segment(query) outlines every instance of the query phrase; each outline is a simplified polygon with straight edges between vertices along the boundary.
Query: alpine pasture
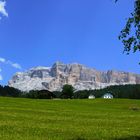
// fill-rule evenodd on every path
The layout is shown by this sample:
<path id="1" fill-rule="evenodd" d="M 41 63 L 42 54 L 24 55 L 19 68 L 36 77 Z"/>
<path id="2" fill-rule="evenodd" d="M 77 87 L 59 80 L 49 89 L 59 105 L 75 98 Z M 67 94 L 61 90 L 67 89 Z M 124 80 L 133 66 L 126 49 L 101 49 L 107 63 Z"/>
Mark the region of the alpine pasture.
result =
<path id="1" fill-rule="evenodd" d="M 3 140 L 126 140 L 136 140 L 140 139 L 140 100 L 116 99 L 109 100 L 107 99 L 82 100 L 46 100 L 32 99 L 16 98 L 0 97 L 0 139 Z"/>

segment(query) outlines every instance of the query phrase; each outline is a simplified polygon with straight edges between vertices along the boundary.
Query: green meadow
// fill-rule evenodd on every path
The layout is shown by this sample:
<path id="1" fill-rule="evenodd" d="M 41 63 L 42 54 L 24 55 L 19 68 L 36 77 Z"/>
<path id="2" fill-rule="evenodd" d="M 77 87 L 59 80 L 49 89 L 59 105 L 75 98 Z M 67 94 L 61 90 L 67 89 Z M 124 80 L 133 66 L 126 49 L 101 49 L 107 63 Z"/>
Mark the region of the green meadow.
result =
<path id="1" fill-rule="evenodd" d="M 113 100 L 98 99 L 92 100 L 41 100 L 18 98 L 14 98 L 0 97 L 0 140 L 129 140 L 140 140 L 140 100 L 113 99 Z"/>

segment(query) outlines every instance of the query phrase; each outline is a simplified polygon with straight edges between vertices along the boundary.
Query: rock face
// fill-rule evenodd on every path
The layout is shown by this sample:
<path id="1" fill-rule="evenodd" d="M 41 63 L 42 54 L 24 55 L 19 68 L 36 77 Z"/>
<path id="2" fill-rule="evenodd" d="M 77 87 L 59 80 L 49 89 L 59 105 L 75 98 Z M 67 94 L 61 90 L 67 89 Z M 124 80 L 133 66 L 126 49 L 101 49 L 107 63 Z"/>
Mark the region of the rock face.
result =
<path id="1" fill-rule="evenodd" d="M 39 90 L 45 89 L 51 91 L 59 91 L 62 89 L 63 85 L 68 84 L 72 85 L 76 90 L 81 90 L 88 89 L 86 90 L 93 89 L 97 89 L 104 88 L 111 85 L 116 85 L 135 84 L 140 84 L 140 75 L 126 72 L 122 72 L 110 70 L 106 72 L 104 72 L 98 71 L 94 69 L 88 68 L 80 64 L 75 64 L 77 63 L 71 64 L 65 64 L 58 62 L 57 62 L 51 67 L 38 67 L 30 69 L 29 71 L 16 73 L 13 77 L 9 82 L 9 86 L 16 88 L 22 91 Z"/>

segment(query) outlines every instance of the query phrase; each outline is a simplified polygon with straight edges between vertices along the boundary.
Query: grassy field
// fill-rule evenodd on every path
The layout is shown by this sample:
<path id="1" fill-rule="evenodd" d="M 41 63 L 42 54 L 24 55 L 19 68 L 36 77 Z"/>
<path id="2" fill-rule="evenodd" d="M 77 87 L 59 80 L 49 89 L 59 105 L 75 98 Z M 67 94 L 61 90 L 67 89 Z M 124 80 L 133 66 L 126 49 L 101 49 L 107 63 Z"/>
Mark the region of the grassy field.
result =
<path id="1" fill-rule="evenodd" d="M 129 140 L 140 140 L 140 100 L 121 100 L 117 99 L 109 100 L 100 99 L 90 100 L 42 100 L 10 98 L 4 98 L 0 97 L 0 140 Z"/>

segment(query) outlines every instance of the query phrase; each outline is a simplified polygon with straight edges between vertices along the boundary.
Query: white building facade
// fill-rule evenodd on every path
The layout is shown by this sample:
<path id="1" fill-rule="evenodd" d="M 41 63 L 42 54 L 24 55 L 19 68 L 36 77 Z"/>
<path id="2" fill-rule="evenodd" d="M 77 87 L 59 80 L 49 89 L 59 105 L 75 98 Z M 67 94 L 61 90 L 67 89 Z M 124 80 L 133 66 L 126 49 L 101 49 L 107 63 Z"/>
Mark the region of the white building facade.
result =
<path id="1" fill-rule="evenodd" d="M 113 99 L 113 95 L 109 93 L 107 93 L 103 95 L 103 98 L 106 99 Z"/>

